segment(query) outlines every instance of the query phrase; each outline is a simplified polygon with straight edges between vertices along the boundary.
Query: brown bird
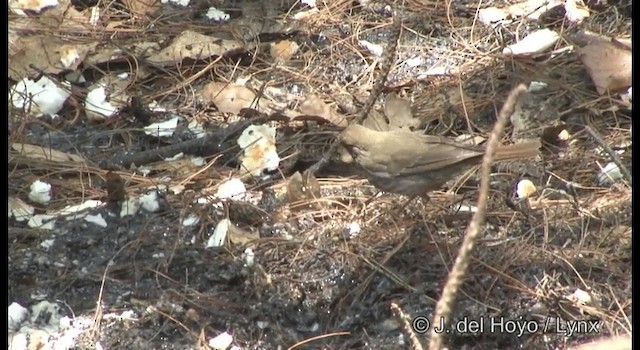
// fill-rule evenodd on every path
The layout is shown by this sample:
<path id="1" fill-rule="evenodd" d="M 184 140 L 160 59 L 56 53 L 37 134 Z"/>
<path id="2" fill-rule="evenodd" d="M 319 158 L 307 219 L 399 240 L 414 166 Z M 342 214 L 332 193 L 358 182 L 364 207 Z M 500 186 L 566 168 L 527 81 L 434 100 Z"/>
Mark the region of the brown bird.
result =
<path id="1" fill-rule="evenodd" d="M 425 135 L 407 131 L 377 131 L 355 124 L 347 127 L 339 136 L 339 140 L 353 159 L 364 171 L 369 181 L 380 190 L 414 197 L 421 196 L 428 198 L 428 192 L 438 189 L 448 181 L 470 167 L 480 163 L 484 154 L 484 147 L 464 144 L 444 137 Z M 493 160 L 513 160 L 534 157 L 538 154 L 541 146 L 539 141 L 529 142 L 498 147 Z"/>

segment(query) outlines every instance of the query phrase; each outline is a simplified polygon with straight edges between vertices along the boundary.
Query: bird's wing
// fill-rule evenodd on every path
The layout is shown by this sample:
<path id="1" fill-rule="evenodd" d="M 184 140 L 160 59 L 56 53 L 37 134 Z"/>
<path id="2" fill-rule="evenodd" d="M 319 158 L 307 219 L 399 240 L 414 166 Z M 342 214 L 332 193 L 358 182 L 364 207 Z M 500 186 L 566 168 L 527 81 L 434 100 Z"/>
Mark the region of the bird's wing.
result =
<path id="1" fill-rule="evenodd" d="M 397 152 L 393 162 L 393 173 L 401 173 L 405 175 L 416 173 L 420 173 L 449 166 L 471 158 L 477 157 L 483 154 L 483 151 L 476 146 L 460 144 L 443 137 L 423 135 L 420 135 L 419 143 L 414 140 L 406 140 L 411 142 L 405 143 L 402 148 L 405 148 L 404 152 Z M 404 165 L 400 169 L 400 164 Z M 419 152 L 420 149 L 425 151 Z"/>

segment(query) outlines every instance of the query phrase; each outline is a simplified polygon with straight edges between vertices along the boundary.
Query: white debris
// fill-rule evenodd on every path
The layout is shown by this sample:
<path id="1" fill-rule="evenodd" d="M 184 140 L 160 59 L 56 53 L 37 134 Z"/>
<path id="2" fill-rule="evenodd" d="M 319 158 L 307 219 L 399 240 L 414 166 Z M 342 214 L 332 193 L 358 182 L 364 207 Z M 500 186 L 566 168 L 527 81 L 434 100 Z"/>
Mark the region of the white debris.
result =
<path id="1" fill-rule="evenodd" d="M 148 135 L 158 137 L 169 137 L 174 133 L 179 121 L 180 117 L 175 117 L 163 122 L 155 123 L 149 125 L 144 128 L 144 132 Z"/>
<path id="2" fill-rule="evenodd" d="M 172 3 L 181 6 L 185 7 L 189 5 L 190 1 L 191 0 L 161 0 L 162 5 L 163 4 Z"/>
<path id="3" fill-rule="evenodd" d="M 537 189 L 533 182 L 527 179 L 524 179 L 518 182 L 516 193 L 519 199 L 520 198 L 527 198 L 534 194 L 537 190 Z"/>
<path id="4" fill-rule="evenodd" d="M 216 192 L 215 197 L 221 199 L 228 199 L 237 200 L 241 199 L 245 196 L 246 192 L 246 188 L 244 184 L 240 179 L 236 178 L 232 178 L 220 184 Z"/>
<path id="5" fill-rule="evenodd" d="M 255 254 L 251 248 L 246 248 L 243 255 L 244 259 L 244 263 L 246 267 L 252 267 L 255 263 Z"/>
<path id="6" fill-rule="evenodd" d="M 359 44 L 364 48 L 370 53 L 375 56 L 379 57 L 383 55 L 384 49 L 381 45 L 374 44 L 368 41 L 364 40 L 359 40 Z"/>
<path id="7" fill-rule="evenodd" d="M 214 7 L 210 7 L 206 13 L 206 17 L 212 20 L 217 21 L 228 21 L 230 17 L 229 14 L 225 13 L 226 12 L 221 11 Z"/>
<path id="8" fill-rule="evenodd" d="M 255 176 L 259 176 L 265 169 L 271 171 L 277 169 L 280 161 L 276 148 L 276 128 L 265 125 L 251 125 L 245 129 L 237 141 L 238 144 L 244 151 L 242 159 L 242 168 Z"/>
<path id="9" fill-rule="evenodd" d="M 28 226 L 32 228 L 36 228 L 46 230 L 52 230 L 55 225 L 55 220 L 56 216 L 48 214 L 39 214 L 31 217 L 28 222 Z"/>
<path id="10" fill-rule="evenodd" d="M 11 90 L 9 96 L 13 107 L 23 109 L 35 116 L 49 115 L 54 116 L 61 110 L 65 101 L 70 95 L 70 87 L 69 83 L 57 83 L 45 76 L 36 82 L 28 78 L 25 78 L 14 85 Z"/>
<path id="11" fill-rule="evenodd" d="M 58 0 L 9 0 L 8 2 L 9 8 L 11 11 L 21 16 L 29 16 L 25 11 L 30 11 L 38 13 L 47 8 L 54 7 L 58 5 Z"/>
<path id="12" fill-rule="evenodd" d="M 623 177 L 622 173 L 619 168 L 614 162 L 610 162 L 602 168 L 600 172 L 597 176 L 597 181 L 599 185 L 603 186 L 612 184 Z"/>
<path id="13" fill-rule="evenodd" d="M 87 95 L 85 102 L 85 107 L 87 114 L 90 119 L 96 120 L 105 119 L 115 115 L 119 111 L 119 107 L 114 105 L 109 101 L 107 101 L 107 96 L 105 86 L 99 85 L 91 88 Z"/>
<path id="14" fill-rule="evenodd" d="M 128 216 L 132 216 L 138 213 L 139 210 L 141 205 L 138 199 L 136 198 L 128 198 L 127 200 L 123 202 L 121 207 L 120 216 L 122 218 Z"/>
<path id="15" fill-rule="evenodd" d="M 457 206 L 453 209 L 459 212 L 466 212 L 473 213 L 477 212 L 478 208 L 477 207 L 472 205 L 461 204 Z"/>
<path id="16" fill-rule="evenodd" d="M 305 4 L 312 8 L 316 8 L 317 7 L 316 2 L 316 0 L 301 0 L 300 2 L 303 4 Z"/>
<path id="17" fill-rule="evenodd" d="M 40 244 L 41 247 L 47 251 L 52 247 L 55 241 L 55 239 L 45 239 L 47 240 L 43 240 Z"/>
<path id="18" fill-rule="evenodd" d="M 155 190 L 143 195 L 138 199 L 142 208 L 149 212 L 153 213 L 158 211 L 159 209 L 160 211 L 160 204 L 158 200 L 158 192 Z"/>
<path id="19" fill-rule="evenodd" d="M 44 205 L 48 204 L 51 199 L 51 185 L 45 182 L 39 180 L 35 180 L 30 186 L 30 192 L 28 196 L 30 200 L 37 203 L 44 204 Z"/>
<path id="20" fill-rule="evenodd" d="M 222 219 L 217 225 L 213 233 L 208 240 L 205 247 L 208 248 L 215 247 L 219 247 L 223 245 L 225 241 L 228 232 L 231 225 L 231 222 L 227 219 Z"/>
<path id="21" fill-rule="evenodd" d="M 193 226 L 200 222 L 200 218 L 192 213 L 185 218 L 183 219 L 182 224 L 184 226 Z"/>
<path id="22" fill-rule="evenodd" d="M 573 301 L 582 305 L 588 305 L 592 303 L 592 298 L 589 293 L 579 288 L 575 290 L 573 294 L 569 295 L 568 299 L 569 299 Z"/>
<path id="23" fill-rule="evenodd" d="M 347 233 L 350 237 L 354 237 L 358 235 L 361 231 L 361 225 L 357 222 L 350 222 L 347 227 L 348 232 Z"/>
<path id="24" fill-rule="evenodd" d="M 107 223 L 100 213 L 95 215 L 88 215 L 83 219 L 87 222 L 92 223 L 98 226 L 105 228 L 107 227 Z"/>
<path id="25" fill-rule="evenodd" d="M 194 118 L 188 125 L 188 129 L 195 134 L 196 138 L 201 138 L 206 136 L 206 132 L 203 124 Z"/>
<path id="26" fill-rule="evenodd" d="M 14 302 L 9 305 L 8 310 L 8 326 L 9 330 L 18 330 L 23 322 L 26 321 L 29 315 L 29 310 Z"/>
<path id="27" fill-rule="evenodd" d="M 228 333 L 227 332 L 223 332 L 223 333 L 209 340 L 208 345 L 215 350 L 226 350 L 230 346 L 233 341 L 233 337 Z"/>
<path id="28" fill-rule="evenodd" d="M 91 209 L 95 209 L 100 207 L 104 205 L 104 202 L 96 200 L 89 200 L 77 205 L 70 205 L 55 213 L 54 214 L 58 216 L 64 216 L 68 221 L 77 219 L 85 217 L 88 213 L 86 212 Z"/>
<path id="29" fill-rule="evenodd" d="M 558 33 L 549 29 L 540 29 L 526 36 L 516 43 L 508 46 L 503 49 L 503 54 L 507 56 L 525 56 L 542 52 L 551 47 L 558 41 L 560 37 Z"/>

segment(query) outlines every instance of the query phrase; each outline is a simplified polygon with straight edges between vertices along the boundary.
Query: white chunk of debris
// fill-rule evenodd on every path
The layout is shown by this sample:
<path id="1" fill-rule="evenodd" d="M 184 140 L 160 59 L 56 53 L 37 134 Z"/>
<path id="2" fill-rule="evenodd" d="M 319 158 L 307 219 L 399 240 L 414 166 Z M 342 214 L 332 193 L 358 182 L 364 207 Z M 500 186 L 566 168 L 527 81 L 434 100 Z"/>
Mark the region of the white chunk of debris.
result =
<path id="1" fill-rule="evenodd" d="M 305 18 L 307 18 L 319 12 L 320 11 L 316 8 L 310 8 L 312 9 L 302 11 L 295 13 L 292 17 L 292 19 L 297 20 L 301 20 Z"/>
<path id="2" fill-rule="evenodd" d="M 537 190 L 536 186 L 534 184 L 531 180 L 525 179 L 524 179 L 518 182 L 516 193 L 519 199 L 520 198 L 527 198 L 534 194 Z"/>
<path id="3" fill-rule="evenodd" d="M 239 200 L 243 198 L 246 194 L 246 188 L 244 184 L 240 179 L 236 178 L 232 178 L 220 184 L 216 192 L 215 197 L 223 200 L 226 199 Z"/>
<path id="4" fill-rule="evenodd" d="M 622 173 L 619 168 L 614 162 L 610 162 L 602 168 L 596 179 L 599 185 L 603 186 L 612 184 L 623 177 Z"/>
<path id="5" fill-rule="evenodd" d="M 206 248 L 219 247 L 223 245 L 224 243 L 231 224 L 230 220 L 226 219 L 222 219 L 216 226 L 213 233 L 209 238 L 205 246 Z"/>
<path id="6" fill-rule="evenodd" d="M 87 215 L 84 219 L 85 221 L 96 225 L 105 228 L 108 226 L 106 221 L 102 216 L 101 214 L 98 214 L 94 215 Z"/>
<path id="7" fill-rule="evenodd" d="M 57 83 L 45 76 L 44 76 L 36 82 L 28 78 L 25 78 L 14 85 L 11 89 L 9 95 L 13 107 L 22 109 L 35 116 L 49 115 L 54 116 L 61 110 L 65 101 L 70 95 L 70 86 L 68 82 Z"/>
<path id="8" fill-rule="evenodd" d="M 18 330 L 23 322 L 26 321 L 29 316 L 29 312 L 27 308 L 25 308 L 16 302 L 14 302 L 9 305 L 8 310 L 8 330 Z"/>
<path id="9" fill-rule="evenodd" d="M 118 113 L 119 107 L 112 104 L 107 100 L 107 96 L 105 86 L 99 85 L 91 88 L 86 97 L 85 102 L 85 108 L 91 119 L 105 119 L 113 116 Z"/>
<path id="10" fill-rule="evenodd" d="M 91 8 L 91 10 L 89 22 L 91 25 L 95 27 L 97 25 L 100 18 L 100 10 L 99 6 L 95 6 Z"/>
<path id="11" fill-rule="evenodd" d="M 219 21 L 217 22 L 224 21 L 228 21 L 230 17 L 229 14 L 225 13 L 226 12 L 221 11 L 214 7 L 210 7 L 206 13 L 206 17 L 214 21 Z"/>
<path id="12" fill-rule="evenodd" d="M 41 242 L 40 245 L 45 251 L 48 251 L 53 245 L 55 241 L 55 239 L 46 239 Z"/>
<path id="13" fill-rule="evenodd" d="M 542 29 L 534 32 L 521 39 L 519 42 L 508 46 L 503 49 L 503 54 L 507 56 L 525 56 L 542 52 L 553 46 L 558 41 L 560 37 L 558 33 L 549 29 Z"/>
<path id="14" fill-rule="evenodd" d="M 246 267 L 252 267 L 255 263 L 255 254 L 251 248 L 246 248 L 243 254 L 244 263 Z"/>
<path id="15" fill-rule="evenodd" d="M 168 162 L 175 161 L 182 159 L 184 157 L 184 153 L 182 152 L 179 153 L 171 157 L 165 158 L 165 161 L 170 161 Z"/>
<path id="16" fill-rule="evenodd" d="M 573 301 L 582 305 L 590 305 L 592 302 L 592 298 L 589 293 L 579 288 L 577 288 L 574 292 L 574 293 L 568 296 L 568 299 Z"/>
<path id="17" fill-rule="evenodd" d="M 161 0 L 162 5 L 163 4 L 172 3 L 181 6 L 185 7 L 189 5 L 190 1 L 191 0 Z"/>
<path id="18" fill-rule="evenodd" d="M 381 45 L 374 44 L 368 41 L 364 40 L 359 40 L 359 45 L 365 49 L 370 53 L 375 56 L 379 57 L 383 55 L 384 49 Z"/>
<path id="19" fill-rule="evenodd" d="M 137 214 L 139 210 L 141 205 L 137 198 L 128 198 L 127 200 L 122 203 L 120 214 L 120 217 L 123 218 L 127 216 L 132 216 Z"/>
<path id="20" fill-rule="evenodd" d="M 360 223 L 353 221 L 355 222 L 350 222 L 347 227 L 347 233 L 349 237 L 356 237 L 361 231 L 361 227 Z"/>
<path id="21" fill-rule="evenodd" d="M 30 186 L 30 192 L 28 196 L 30 200 L 34 202 L 46 205 L 50 202 L 51 198 L 51 185 L 45 182 L 39 180 L 35 180 Z"/>
<path id="22" fill-rule="evenodd" d="M 478 208 L 476 206 L 464 204 L 459 204 L 459 205 L 454 207 L 454 211 L 455 210 L 459 212 L 464 212 L 473 213 L 477 212 Z"/>
<path id="23" fill-rule="evenodd" d="M 182 225 L 185 226 L 193 226 L 200 222 L 200 218 L 196 215 L 192 214 L 189 214 L 187 217 L 182 220 Z"/>
<path id="24" fill-rule="evenodd" d="M 13 216 L 16 221 L 21 222 L 29 220 L 33 216 L 34 212 L 34 208 L 30 205 L 26 203 L 19 198 L 15 197 L 8 197 L 8 218 L 11 218 Z"/>
<path id="25" fill-rule="evenodd" d="M 280 161 L 276 148 L 276 128 L 265 125 L 251 125 L 245 129 L 237 141 L 238 144 L 244 151 L 242 159 L 242 169 L 246 170 L 255 176 L 259 176 L 265 169 L 271 171 L 277 169 Z"/>
<path id="26" fill-rule="evenodd" d="M 188 127 L 188 128 L 196 137 L 197 138 L 201 138 L 206 136 L 206 132 L 203 124 L 199 121 L 195 119 L 189 122 Z"/>
<path id="27" fill-rule="evenodd" d="M 316 8 L 317 7 L 316 0 L 301 0 L 300 2 L 303 4 L 305 4 L 312 8 Z"/>
<path id="28" fill-rule="evenodd" d="M 9 9 L 13 12 L 21 16 L 28 16 L 25 11 L 30 11 L 38 13 L 47 8 L 54 7 L 58 5 L 58 0 L 9 0 L 8 3 Z"/>
<path id="29" fill-rule="evenodd" d="M 494 7 L 487 7 L 489 8 L 480 9 L 478 13 L 478 18 L 480 22 L 488 26 L 495 24 L 502 21 L 507 18 L 509 14 L 505 10 Z"/>
<path id="30" fill-rule="evenodd" d="M 199 157 L 195 156 L 197 157 L 191 157 L 191 159 L 190 160 L 193 165 L 198 166 L 204 166 L 205 164 L 206 163 L 204 158 L 203 157 Z"/>
<path id="31" fill-rule="evenodd" d="M 219 335 L 209 340 L 208 345 L 212 348 L 216 350 L 226 350 L 230 346 L 233 341 L 233 336 L 226 332 L 224 332 Z"/>
<path id="32" fill-rule="evenodd" d="M 416 67 L 421 66 L 425 63 L 425 59 L 422 57 L 417 56 L 406 60 L 405 63 L 405 65 L 411 68 L 415 68 Z"/>
<path id="33" fill-rule="evenodd" d="M 77 48 L 73 46 L 69 45 L 69 46 L 65 45 L 64 46 L 60 51 L 60 60 L 64 67 L 68 68 L 75 64 L 77 61 L 81 59 L 78 52 Z"/>
<path id="34" fill-rule="evenodd" d="M 160 204 L 158 200 L 158 192 L 154 190 L 139 197 L 139 201 L 142 208 L 149 212 L 153 213 L 158 211 L 159 209 L 160 211 Z"/>
<path id="35" fill-rule="evenodd" d="M 175 117 L 163 122 L 153 123 L 145 127 L 144 128 L 144 132 L 148 135 L 158 137 L 168 137 L 174 134 L 176 128 L 178 124 L 180 117 Z"/>
<path id="36" fill-rule="evenodd" d="M 47 214 L 39 214 L 31 217 L 28 222 L 27 225 L 32 228 L 36 228 L 46 230 L 53 230 L 55 223 L 55 216 Z"/>
<path id="37" fill-rule="evenodd" d="M 55 213 L 58 216 L 62 216 L 66 218 L 66 220 L 75 220 L 80 218 L 84 218 L 88 213 L 87 211 L 91 209 L 95 209 L 100 207 L 104 205 L 104 202 L 96 200 L 89 200 L 77 205 L 70 205 Z"/>
<path id="38" fill-rule="evenodd" d="M 544 82 L 537 81 L 533 81 L 529 84 L 528 91 L 529 92 L 540 92 L 544 90 L 548 87 L 548 84 Z"/>

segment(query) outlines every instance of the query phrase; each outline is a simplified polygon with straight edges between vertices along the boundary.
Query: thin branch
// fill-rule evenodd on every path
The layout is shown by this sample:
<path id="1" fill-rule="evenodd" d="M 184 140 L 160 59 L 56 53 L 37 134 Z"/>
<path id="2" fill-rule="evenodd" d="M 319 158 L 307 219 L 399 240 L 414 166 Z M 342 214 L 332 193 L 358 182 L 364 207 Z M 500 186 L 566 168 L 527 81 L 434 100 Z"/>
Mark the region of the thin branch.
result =
<path id="1" fill-rule="evenodd" d="M 481 167 L 481 178 L 477 210 L 467 228 L 464 239 L 455 262 L 449 274 L 440 299 L 437 304 L 432 324 L 436 325 L 442 322 L 447 325 L 454 304 L 457 293 L 466 273 L 477 238 L 482 230 L 484 223 L 489 187 L 491 167 L 496 149 L 502 136 L 507 121 L 513 113 L 519 98 L 527 89 L 525 85 L 520 84 L 512 90 L 499 114 L 495 125 L 487 144 Z M 433 327 L 429 345 L 429 350 L 441 350 L 443 341 L 441 333 L 435 332 Z"/>
<path id="2" fill-rule="evenodd" d="M 386 83 L 388 75 L 395 61 L 395 54 L 402 27 L 402 22 L 398 10 L 394 11 L 393 21 L 389 41 L 381 60 L 381 65 L 379 74 L 368 98 L 360 112 L 351 123 L 360 124 L 366 118 L 384 87 Z M 338 145 L 338 140 L 334 139 L 329 148 L 318 162 L 309 168 L 310 173 L 314 174 L 328 163 L 329 159 L 335 152 Z"/>
<path id="3" fill-rule="evenodd" d="M 585 129 L 596 142 L 600 144 L 607 153 L 608 153 L 612 160 L 618 167 L 625 178 L 626 178 L 630 185 L 632 185 L 632 177 L 629 171 L 624 165 L 619 157 L 608 144 L 604 141 L 600 135 L 589 126 L 585 126 Z"/>

